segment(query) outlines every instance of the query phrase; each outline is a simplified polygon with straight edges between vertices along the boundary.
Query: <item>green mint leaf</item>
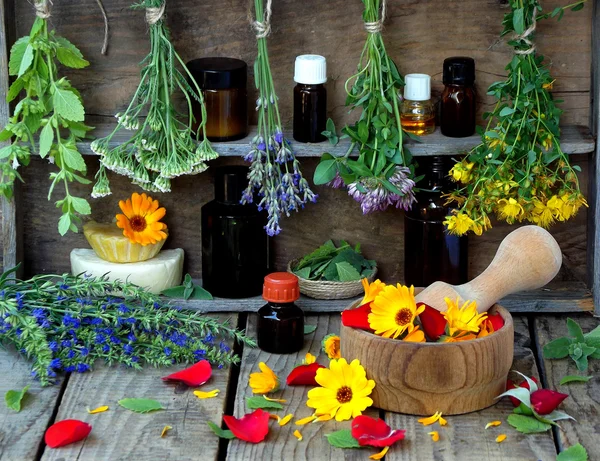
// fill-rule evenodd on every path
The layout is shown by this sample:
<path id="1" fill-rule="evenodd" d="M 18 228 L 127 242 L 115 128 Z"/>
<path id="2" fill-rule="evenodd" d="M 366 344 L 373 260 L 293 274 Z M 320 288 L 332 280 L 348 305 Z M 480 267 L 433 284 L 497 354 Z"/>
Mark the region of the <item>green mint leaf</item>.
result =
<path id="1" fill-rule="evenodd" d="M 513 27 L 515 31 L 519 35 L 523 33 L 525 29 L 524 10 L 523 8 L 519 8 L 514 10 L 513 15 Z"/>
<path id="2" fill-rule="evenodd" d="M 25 86 L 25 82 L 24 78 L 18 78 L 12 83 L 6 96 L 6 101 L 9 102 L 13 101 L 20 93 L 24 88 Z"/>
<path id="3" fill-rule="evenodd" d="M 584 337 L 585 339 L 592 338 L 600 338 L 600 325 L 593 330 L 585 334 Z"/>
<path id="4" fill-rule="evenodd" d="M 338 162 L 335 160 L 325 160 L 320 162 L 316 169 L 314 174 L 313 181 L 315 185 L 322 185 L 327 183 L 334 179 L 338 170 Z"/>
<path id="5" fill-rule="evenodd" d="M 13 134 L 10 130 L 6 129 L 3 129 L 0 133 L 0 142 L 4 142 L 9 140 L 12 138 Z"/>
<path id="6" fill-rule="evenodd" d="M 71 218 L 69 214 L 65 213 L 66 214 L 63 214 L 59 220 L 58 225 L 58 230 L 61 236 L 63 236 L 67 233 L 71 226 Z"/>
<path id="7" fill-rule="evenodd" d="M 566 337 L 562 337 L 557 339 L 550 342 L 543 347 L 543 354 L 544 358 L 549 359 L 561 359 L 567 357 L 569 354 L 569 347 L 573 341 Z"/>
<path id="8" fill-rule="evenodd" d="M 508 423 L 512 426 L 518 431 L 526 434 L 535 433 L 540 433 L 548 431 L 552 427 L 550 424 L 540 421 L 533 417 L 522 415 L 516 414 L 512 414 L 508 416 Z"/>
<path id="9" fill-rule="evenodd" d="M 579 342 L 583 342 L 584 340 L 584 335 L 582 330 L 579 324 L 574 320 L 568 317 L 567 322 L 567 328 L 569 332 L 569 334 L 573 337 Z"/>
<path id="10" fill-rule="evenodd" d="M 316 331 L 317 327 L 317 325 L 306 325 L 305 323 L 304 328 L 304 333 L 305 335 L 310 334 Z"/>
<path id="11" fill-rule="evenodd" d="M 246 397 L 246 404 L 249 409 L 275 409 L 279 410 L 284 408 L 281 403 L 267 400 L 264 396 L 258 396 L 254 397 Z"/>
<path id="12" fill-rule="evenodd" d="M 50 151 L 52 144 L 54 140 L 54 131 L 51 123 L 49 119 L 48 122 L 42 130 L 40 134 L 39 143 L 39 154 L 41 158 L 45 158 Z"/>
<path id="13" fill-rule="evenodd" d="M 311 267 L 305 267 L 302 269 L 298 270 L 294 272 L 298 277 L 305 279 L 309 279 L 311 271 Z"/>
<path id="14" fill-rule="evenodd" d="M 354 437 L 352 437 L 351 430 L 347 429 L 343 429 L 329 434 L 324 434 L 330 444 L 335 447 L 340 448 L 362 448 Z"/>
<path id="15" fill-rule="evenodd" d="M 37 17 L 36 18 L 32 26 L 32 28 L 30 32 L 30 36 L 32 39 L 35 38 L 42 29 L 45 22 L 46 21 L 41 18 Z"/>
<path id="16" fill-rule="evenodd" d="M 194 284 L 192 293 L 189 299 L 204 300 L 213 300 L 213 298 L 212 294 L 199 285 L 195 285 Z"/>
<path id="17" fill-rule="evenodd" d="M 70 148 L 63 144 L 61 144 L 59 149 L 63 160 L 66 165 L 71 168 L 77 171 L 85 172 L 87 168 L 83 157 L 77 150 Z"/>
<path id="18" fill-rule="evenodd" d="M 562 452 L 557 456 L 556 461 L 588 461 L 588 455 L 586 449 L 579 443 L 572 446 Z"/>
<path id="19" fill-rule="evenodd" d="M 517 111 L 513 108 L 507 106 L 502 109 L 499 114 L 500 117 L 504 117 L 510 115 L 511 115 Z"/>
<path id="20" fill-rule="evenodd" d="M 71 197 L 71 203 L 76 212 L 81 214 L 83 215 L 87 215 L 91 214 L 91 208 L 88 202 L 83 198 L 75 197 Z"/>
<path id="21" fill-rule="evenodd" d="M 18 75 L 25 52 L 29 44 L 30 38 L 29 36 L 24 36 L 19 39 L 15 42 L 11 48 L 9 62 L 9 75 L 14 76 Z"/>
<path id="22" fill-rule="evenodd" d="M 80 100 L 72 91 L 59 88 L 55 86 L 53 98 L 54 109 L 56 113 L 65 119 L 71 121 L 80 122 L 84 121 L 85 115 L 84 108 Z"/>
<path id="23" fill-rule="evenodd" d="M 57 51 L 57 57 L 60 62 L 67 67 L 79 69 L 89 66 L 90 63 L 84 59 L 82 53 L 73 44 L 63 37 L 56 38 L 60 45 Z"/>
<path id="24" fill-rule="evenodd" d="M 184 287 L 183 298 L 186 300 L 188 300 L 192 294 L 194 290 L 194 288 L 192 287 Z"/>
<path id="25" fill-rule="evenodd" d="M 20 391 L 14 390 L 10 390 L 6 392 L 5 396 L 5 400 L 7 407 L 19 413 L 21 409 L 22 402 L 30 386 L 28 385 Z"/>
<path id="26" fill-rule="evenodd" d="M 131 411 L 139 413 L 146 413 L 150 412 L 164 409 L 161 404 L 157 401 L 152 399 L 136 398 L 126 398 L 118 401 L 119 405 Z"/>
<path id="27" fill-rule="evenodd" d="M 218 437 L 226 439 L 234 439 L 235 435 L 229 430 L 225 430 L 221 428 L 211 421 L 207 421 L 207 424 L 210 428 Z"/>
<path id="28" fill-rule="evenodd" d="M 163 290 L 160 294 L 164 296 L 175 298 L 183 298 L 184 296 L 185 287 L 181 286 L 176 286 L 178 287 L 174 287 Z"/>
<path id="29" fill-rule="evenodd" d="M 350 263 L 346 262 L 340 262 L 335 264 L 336 266 L 340 282 L 353 281 L 360 280 L 360 274 Z"/>
<path id="30" fill-rule="evenodd" d="M 576 359 L 572 357 L 575 362 L 577 367 L 579 371 L 586 371 L 588 367 L 588 357 L 585 355 L 583 355 Z"/>
<path id="31" fill-rule="evenodd" d="M 24 52 L 20 65 L 17 76 L 20 77 L 28 70 L 31 65 L 33 61 L 34 55 L 34 51 L 32 45 L 28 44 Z"/>
<path id="32" fill-rule="evenodd" d="M 570 375 L 563 377 L 560 382 L 560 385 L 564 385 L 568 383 L 577 382 L 587 382 L 593 378 L 593 376 L 585 376 L 573 375 Z"/>

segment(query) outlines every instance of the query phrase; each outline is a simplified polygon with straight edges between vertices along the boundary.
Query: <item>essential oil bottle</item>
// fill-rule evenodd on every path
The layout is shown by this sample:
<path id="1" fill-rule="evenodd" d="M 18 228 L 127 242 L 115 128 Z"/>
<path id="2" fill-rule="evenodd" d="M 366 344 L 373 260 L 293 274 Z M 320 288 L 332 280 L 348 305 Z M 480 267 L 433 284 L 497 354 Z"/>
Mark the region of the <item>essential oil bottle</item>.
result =
<path id="1" fill-rule="evenodd" d="M 402 128 L 406 131 L 420 136 L 430 134 L 435 131 L 435 112 L 434 107 L 431 101 L 431 77 L 426 74 L 408 74 L 405 76 L 404 99 L 401 106 L 401 122 Z"/>
<path id="2" fill-rule="evenodd" d="M 301 55 L 296 58 L 294 79 L 297 84 L 294 90 L 294 104 L 293 137 L 296 141 L 304 143 L 317 143 L 327 140 L 321 133 L 326 130 L 327 114 L 327 93 L 324 85 L 327 81 L 326 72 L 326 60 L 323 56 L 315 55 Z"/>
<path id="3" fill-rule="evenodd" d="M 445 87 L 441 96 L 440 117 L 440 125 L 441 131 L 444 136 L 459 138 L 474 135 L 476 126 L 476 94 L 474 86 L 475 78 L 475 63 L 473 59 L 468 57 L 453 57 L 445 59 L 443 66 L 443 82 Z"/>
<path id="4" fill-rule="evenodd" d="M 275 272 L 264 277 L 263 298 L 269 302 L 258 310 L 257 340 L 259 348 L 267 352 L 279 354 L 287 354 L 300 351 L 303 347 L 304 335 L 304 313 L 294 302 L 299 298 L 299 285 L 298 278 L 293 274 L 286 272 Z"/>

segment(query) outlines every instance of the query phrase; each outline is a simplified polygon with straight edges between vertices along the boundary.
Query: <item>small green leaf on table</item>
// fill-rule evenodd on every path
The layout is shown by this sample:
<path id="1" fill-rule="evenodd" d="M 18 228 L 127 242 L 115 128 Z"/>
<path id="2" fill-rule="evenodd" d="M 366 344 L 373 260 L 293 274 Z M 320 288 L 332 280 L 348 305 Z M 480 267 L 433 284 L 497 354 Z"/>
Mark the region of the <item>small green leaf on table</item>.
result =
<path id="1" fill-rule="evenodd" d="M 317 327 L 317 325 L 304 325 L 304 333 L 305 335 L 310 334 L 316 331 Z"/>
<path id="2" fill-rule="evenodd" d="M 192 299 L 201 300 L 212 300 L 213 298 L 210 293 L 199 285 L 193 283 L 190 274 L 186 274 L 183 285 L 166 289 L 161 292 L 161 295 L 173 298 L 182 298 L 186 300 Z"/>
<path id="3" fill-rule="evenodd" d="M 516 414 L 512 414 L 508 416 L 508 423 L 512 426 L 518 431 L 526 434 L 533 433 L 540 433 L 548 431 L 552 426 L 549 424 L 538 420 L 534 417 Z"/>
<path id="4" fill-rule="evenodd" d="M 349 429 L 344 429 L 325 435 L 329 443 L 333 446 L 339 448 L 362 448 L 359 444 L 357 440 L 353 437 Z"/>
<path id="5" fill-rule="evenodd" d="M 19 412 L 21 409 L 22 402 L 30 386 L 28 385 L 20 391 L 15 390 L 11 390 L 7 391 L 5 395 L 5 399 L 7 407 L 17 412 Z"/>
<path id="6" fill-rule="evenodd" d="M 207 421 L 208 425 L 211 429 L 218 437 L 226 439 L 234 439 L 235 437 L 233 433 L 229 430 L 225 430 L 221 428 L 211 421 Z"/>
<path id="7" fill-rule="evenodd" d="M 569 347 L 573 341 L 566 337 L 562 337 L 557 339 L 550 342 L 543 347 L 543 354 L 544 358 L 549 359 L 561 359 L 567 357 L 569 354 Z"/>
<path id="8" fill-rule="evenodd" d="M 250 409 L 276 409 L 278 410 L 283 409 L 283 406 L 278 402 L 266 400 L 263 396 L 257 396 L 255 397 L 247 397 L 246 400 L 247 407 Z"/>
<path id="9" fill-rule="evenodd" d="M 560 453 L 557 457 L 557 461 L 588 461 L 588 455 L 586 449 L 582 445 L 578 443 L 578 444 L 572 446 Z"/>
<path id="10" fill-rule="evenodd" d="M 150 412 L 164 409 L 161 404 L 157 401 L 152 399 L 134 398 L 126 398 L 118 401 L 119 405 L 131 411 L 139 413 L 146 413 Z"/>
<path id="11" fill-rule="evenodd" d="M 573 375 L 569 375 L 561 379 L 560 384 L 560 385 L 564 385 L 568 383 L 577 382 L 588 382 L 594 376 L 585 376 Z"/>

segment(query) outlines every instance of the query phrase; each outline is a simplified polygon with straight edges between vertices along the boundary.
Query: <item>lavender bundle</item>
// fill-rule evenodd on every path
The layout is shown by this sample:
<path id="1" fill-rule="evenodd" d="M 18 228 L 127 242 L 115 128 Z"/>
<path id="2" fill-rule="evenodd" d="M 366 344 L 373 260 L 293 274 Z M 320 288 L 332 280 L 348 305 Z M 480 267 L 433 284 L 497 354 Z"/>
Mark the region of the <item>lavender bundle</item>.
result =
<path id="1" fill-rule="evenodd" d="M 263 0 L 255 0 L 255 9 L 256 19 L 253 23 L 257 38 L 258 54 L 254 67 L 256 88 L 259 92 L 256 109 L 258 113 L 258 132 L 250 144 L 251 150 L 243 159 L 251 164 L 249 175 L 249 184 L 243 195 L 241 204 L 253 203 L 254 191 L 262 198 L 258 204 L 259 211 L 265 209 L 268 214 L 268 222 L 264 229 L 270 237 L 281 233 L 280 221 L 283 215 L 290 217 L 291 211 L 298 211 L 308 202 L 316 202 L 317 195 L 312 192 L 307 181 L 302 175 L 299 162 L 294 155 L 290 143 L 284 136 L 269 62 L 266 39 L 270 32 L 271 0 L 267 0 L 266 11 L 263 7 Z"/>

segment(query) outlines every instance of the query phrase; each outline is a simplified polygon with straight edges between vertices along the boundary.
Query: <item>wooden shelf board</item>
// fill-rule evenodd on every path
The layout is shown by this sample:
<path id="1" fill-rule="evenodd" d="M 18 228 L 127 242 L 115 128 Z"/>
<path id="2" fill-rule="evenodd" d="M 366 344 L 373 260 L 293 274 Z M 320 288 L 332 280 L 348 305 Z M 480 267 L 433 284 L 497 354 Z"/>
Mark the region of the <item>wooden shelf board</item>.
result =
<path id="1" fill-rule="evenodd" d="M 480 136 L 476 135 L 465 138 L 451 138 L 443 136 L 438 128 L 435 133 L 422 137 L 422 142 L 418 143 L 410 140 L 406 144 L 413 156 L 459 155 L 468 151 L 480 142 Z M 562 130 L 562 140 L 561 147 L 566 154 L 585 154 L 595 151 L 595 142 L 588 127 L 580 126 L 564 126 Z M 325 151 L 335 155 L 344 155 L 349 146 L 348 140 L 343 140 L 336 146 L 332 146 L 327 142 L 312 144 L 292 143 L 295 154 L 299 157 L 320 157 Z M 251 127 L 250 134 L 245 138 L 237 141 L 212 143 L 214 148 L 221 156 L 242 156 L 249 152 L 249 144 L 256 132 L 256 127 Z M 103 122 L 96 125 L 93 135 L 97 138 L 101 138 L 109 134 L 116 125 Z M 130 136 L 130 132 L 121 129 L 114 137 L 110 144 L 111 147 L 127 141 Z M 81 153 L 85 155 L 96 155 L 91 151 L 89 142 L 82 142 L 77 144 Z M 286 133 L 288 139 L 293 140 L 292 136 L 290 132 Z"/>

